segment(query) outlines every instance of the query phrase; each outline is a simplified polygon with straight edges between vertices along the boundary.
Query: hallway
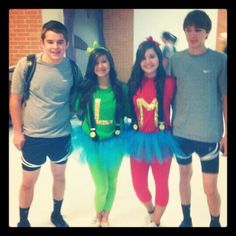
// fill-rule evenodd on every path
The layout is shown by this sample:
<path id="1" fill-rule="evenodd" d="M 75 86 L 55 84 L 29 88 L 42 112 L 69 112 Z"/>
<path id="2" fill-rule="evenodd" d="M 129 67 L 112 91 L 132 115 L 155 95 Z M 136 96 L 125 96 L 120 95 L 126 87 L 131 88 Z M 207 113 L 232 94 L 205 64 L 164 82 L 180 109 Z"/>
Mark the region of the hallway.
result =
<path id="1" fill-rule="evenodd" d="M 72 227 L 88 227 L 95 215 L 93 198 L 94 192 L 94 186 L 87 166 L 78 164 L 73 153 L 68 163 L 66 174 L 66 188 L 64 201 L 62 209 L 62 213 L 68 223 Z M 124 159 L 120 171 L 118 179 L 117 193 L 113 208 L 110 215 L 110 222 L 112 227 L 140 227 L 144 226 L 144 219 L 146 215 L 146 211 L 135 195 L 131 180 L 129 163 L 129 159 Z M 37 183 L 36 184 L 33 203 L 30 210 L 29 217 L 32 227 L 53 227 L 50 221 L 50 216 L 52 209 L 52 179 L 49 160 L 41 169 L 41 172 Z M 9 227 L 15 227 L 18 222 L 19 217 L 18 204 L 18 197 L 21 180 L 21 173 L 20 152 L 16 150 L 12 143 L 12 132 L 9 128 L 9 209 Z M 198 157 L 194 156 L 193 161 L 192 196 L 192 207 L 191 205 L 193 224 L 194 227 L 208 227 L 209 223 L 209 216 L 207 204 L 202 185 L 202 181 Z M 161 221 L 162 227 L 177 227 L 182 219 L 178 187 L 179 176 L 178 167 L 175 159 L 173 159 L 169 181 L 170 196 L 169 203 Z M 218 185 L 221 198 L 221 221 L 222 227 L 227 226 L 227 157 L 220 157 L 220 171 L 218 179 Z M 150 173 L 150 186 L 153 194 L 154 187 L 154 183 L 151 177 L 151 170 Z"/>

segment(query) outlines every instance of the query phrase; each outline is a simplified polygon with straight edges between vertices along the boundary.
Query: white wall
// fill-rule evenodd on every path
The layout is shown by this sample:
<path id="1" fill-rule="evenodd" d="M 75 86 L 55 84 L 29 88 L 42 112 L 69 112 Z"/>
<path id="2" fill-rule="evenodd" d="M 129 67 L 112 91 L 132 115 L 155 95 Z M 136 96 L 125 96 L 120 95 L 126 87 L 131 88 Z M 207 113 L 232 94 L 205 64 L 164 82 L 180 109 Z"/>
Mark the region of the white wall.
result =
<path id="1" fill-rule="evenodd" d="M 172 33 L 177 36 L 178 40 L 176 44 L 177 50 L 182 50 L 188 47 L 183 29 L 183 23 L 184 19 L 188 13 L 194 9 L 134 9 L 134 59 L 137 49 L 138 45 L 143 41 L 150 35 L 156 40 L 160 43 L 163 44 L 161 40 L 161 33 L 164 31 L 168 31 Z M 210 48 L 215 49 L 216 45 L 217 13 L 217 9 L 200 9 L 205 11 L 209 16 L 212 22 L 212 28 L 208 38 L 206 41 L 206 46 Z"/>
<path id="2" fill-rule="evenodd" d="M 64 23 L 64 20 L 63 9 L 42 9 L 42 20 L 43 24 L 51 20 L 56 20 L 62 23 Z"/>

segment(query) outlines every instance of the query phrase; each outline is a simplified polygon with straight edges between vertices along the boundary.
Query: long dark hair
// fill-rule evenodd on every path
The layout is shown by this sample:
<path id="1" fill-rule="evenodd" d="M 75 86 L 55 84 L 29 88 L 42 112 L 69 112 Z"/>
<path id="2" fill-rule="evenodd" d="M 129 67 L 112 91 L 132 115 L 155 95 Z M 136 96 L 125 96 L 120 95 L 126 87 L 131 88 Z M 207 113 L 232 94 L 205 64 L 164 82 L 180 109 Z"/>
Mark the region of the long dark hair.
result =
<path id="1" fill-rule="evenodd" d="M 144 72 L 141 67 L 140 65 L 142 60 L 144 60 L 145 54 L 148 49 L 152 48 L 155 52 L 157 55 L 159 62 L 156 75 L 154 79 L 157 93 L 157 100 L 159 101 L 163 101 L 164 87 L 165 80 L 166 74 L 162 63 L 163 59 L 162 53 L 160 48 L 157 43 L 153 40 L 149 40 L 145 41 L 140 44 L 136 53 L 136 59 L 134 64 L 132 70 L 130 78 L 128 82 L 128 92 L 130 100 L 131 110 L 133 118 L 137 119 L 134 113 L 134 107 L 132 99 L 133 97 L 136 93 L 139 88 L 141 88 L 142 82 L 144 78 Z M 158 101 L 158 106 L 161 106 L 164 104 L 159 102 Z M 162 106 L 161 108 L 163 111 Z"/>
<path id="2" fill-rule="evenodd" d="M 79 107 L 81 114 L 81 118 L 83 119 L 86 113 L 88 103 L 92 100 L 93 93 L 97 90 L 98 86 L 98 80 L 97 76 L 94 71 L 94 69 L 98 60 L 102 55 L 106 56 L 109 62 L 110 66 L 110 70 L 109 75 L 111 86 L 114 92 L 116 100 L 117 108 L 116 110 L 122 112 L 122 106 L 124 95 L 123 97 L 123 92 L 121 84 L 117 77 L 117 71 L 116 73 L 114 62 L 111 54 L 107 49 L 103 48 L 97 48 L 90 54 L 87 66 L 86 71 L 83 82 L 80 84 L 79 91 L 80 95 L 79 97 L 80 101 L 79 103 Z"/>

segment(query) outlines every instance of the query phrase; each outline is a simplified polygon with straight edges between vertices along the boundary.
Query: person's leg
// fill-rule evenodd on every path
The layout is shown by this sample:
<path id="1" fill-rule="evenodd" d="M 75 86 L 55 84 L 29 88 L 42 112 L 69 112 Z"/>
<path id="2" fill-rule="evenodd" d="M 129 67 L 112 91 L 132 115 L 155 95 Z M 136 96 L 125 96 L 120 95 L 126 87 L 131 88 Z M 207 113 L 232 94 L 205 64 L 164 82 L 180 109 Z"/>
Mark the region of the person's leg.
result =
<path id="1" fill-rule="evenodd" d="M 51 169 L 53 177 L 53 200 L 54 204 L 53 211 L 51 215 L 51 220 L 53 224 L 57 227 L 69 227 L 68 225 L 63 218 L 61 214 L 61 209 L 64 198 L 65 184 L 65 172 L 66 164 L 59 164 L 51 163 Z"/>
<path id="2" fill-rule="evenodd" d="M 217 182 L 218 174 L 207 173 L 203 173 L 203 181 L 204 191 L 206 195 L 207 199 L 207 201 L 211 217 L 211 220 L 210 227 L 220 227 L 219 216 L 220 218 L 220 209 L 221 201 L 219 193 L 217 187 Z"/>
<path id="3" fill-rule="evenodd" d="M 211 219 L 210 223 L 210 227 L 221 227 L 219 219 L 220 217 L 220 209 L 221 201 L 217 186 L 218 175 L 219 169 L 219 144 L 217 143 L 200 143 L 198 149 L 199 147 L 198 154 L 200 155 L 202 171 L 203 173 L 203 185 L 204 191 L 206 195 Z"/>
<path id="4" fill-rule="evenodd" d="M 175 136 L 174 137 L 179 146 L 182 150 L 184 154 L 184 156 L 176 155 L 176 160 L 179 166 L 179 175 L 180 173 L 179 182 L 179 190 L 181 202 L 181 206 L 183 215 L 183 219 L 179 227 L 192 227 L 192 222 L 190 208 L 191 210 L 191 180 L 193 171 L 192 168 L 192 154 L 195 150 L 195 141 L 189 140 L 181 137 Z"/>
<path id="5" fill-rule="evenodd" d="M 100 227 L 101 223 L 104 207 L 106 202 L 106 198 L 108 191 L 108 173 L 102 169 L 101 168 L 98 162 L 95 163 L 88 166 L 94 183 L 95 185 L 95 199 L 94 197 L 95 202 L 96 216 L 91 225 L 92 226 Z"/>
<path id="6" fill-rule="evenodd" d="M 22 183 L 20 189 L 19 197 L 20 215 L 20 222 L 16 225 L 19 227 L 30 227 L 30 222 L 29 224 L 28 217 L 29 209 L 31 205 L 33 198 L 34 191 L 34 187 L 39 175 L 40 171 L 40 169 L 39 169 L 31 171 L 23 170 L 23 176 Z"/>
<path id="7" fill-rule="evenodd" d="M 65 136 L 63 137 L 47 139 L 48 146 L 47 147 L 47 152 L 49 157 L 51 161 L 51 170 L 53 177 L 53 201 L 54 205 L 52 214 L 51 215 L 51 222 L 57 227 L 70 227 L 67 223 L 63 218 L 61 213 L 61 209 L 64 198 L 65 186 L 65 176 L 66 164 L 68 160 L 68 158 L 72 151 L 71 143 L 71 139 L 70 136 Z"/>
<path id="8" fill-rule="evenodd" d="M 131 158 L 130 162 L 131 172 L 132 181 L 135 192 L 138 198 L 142 203 L 147 210 L 148 214 L 147 220 L 146 224 L 150 223 L 151 217 L 154 211 L 154 206 L 152 202 L 152 196 L 150 191 L 148 187 L 148 173 L 150 165 L 144 161 L 138 161 L 132 158 Z"/>
<path id="9" fill-rule="evenodd" d="M 59 201 L 63 200 L 64 199 L 65 183 L 65 174 L 66 164 L 59 164 L 51 163 L 51 169 L 53 177 L 53 199 Z"/>
<path id="10" fill-rule="evenodd" d="M 156 192 L 155 195 L 156 195 L 155 200 L 155 209 L 152 217 L 152 221 L 157 227 L 158 225 L 159 227 L 161 218 L 166 208 L 169 198 L 169 190 L 168 183 L 169 175 L 172 159 L 171 157 L 167 159 L 162 163 L 155 161 L 151 164 L 152 171 L 155 183 Z"/>
<path id="11" fill-rule="evenodd" d="M 104 206 L 102 218 L 101 222 L 101 226 L 104 227 L 109 226 L 109 215 L 114 201 L 117 187 L 117 182 L 119 170 L 120 166 L 113 170 L 108 170 L 108 190 L 106 198 L 106 201 Z"/>
<path id="12" fill-rule="evenodd" d="M 19 195 L 20 217 L 20 222 L 16 225 L 19 227 L 30 227 L 30 222 L 29 224 L 28 217 L 29 209 L 33 200 L 34 191 L 34 187 L 39 175 L 41 166 L 46 160 L 46 155 L 44 151 L 42 139 L 38 138 L 33 138 L 25 135 L 25 142 L 23 147 L 22 148 L 22 155 L 21 157 L 23 173 L 22 183 L 20 189 Z"/>
<path id="13" fill-rule="evenodd" d="M 179 186 L 179 190 L 180 194 L 181 204 L 183 216 L 183 220 L 180 225 L 180 227 L 192 227 L 192 223 L 190 211 L 191 203 L 191 186 L 192 168 L 192 164 L 187 164 L 189 165 L 179 165 L 180 179 Z"/>

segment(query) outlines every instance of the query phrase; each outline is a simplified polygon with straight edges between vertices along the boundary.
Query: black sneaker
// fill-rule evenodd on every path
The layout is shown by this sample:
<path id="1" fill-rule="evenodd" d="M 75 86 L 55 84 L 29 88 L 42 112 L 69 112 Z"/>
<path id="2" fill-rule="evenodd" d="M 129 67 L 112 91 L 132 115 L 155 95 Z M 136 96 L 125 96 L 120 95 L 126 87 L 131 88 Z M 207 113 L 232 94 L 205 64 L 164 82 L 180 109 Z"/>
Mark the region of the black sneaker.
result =
<path id="1" fill-rule="evenodd" d="M 51 222 L 57 227 L 68 227 L 70 226 L 66 223 L 61 214 L 60 215 L 56 215 L 52 213 L 51 216 Z"/>
<path id="2" fill-rule="evenodd" d="M 28 220 L 24 221 L 20 221 L 17 225 L 17 227 L 31 227 L 31 226 Z"/>
<path id="3" fill-rule="evenodd" d="M 183 220 L 179 226 L 180 227 L 192 227 L 192 219 L 191 218 L 188 220 Z"/>
<path id="4" fill-rule="evenodd" d="M 221 227 L 221 225 L 219 221 L 215 222 L 216 221 L 211 221 L 209 227 Z"/>

